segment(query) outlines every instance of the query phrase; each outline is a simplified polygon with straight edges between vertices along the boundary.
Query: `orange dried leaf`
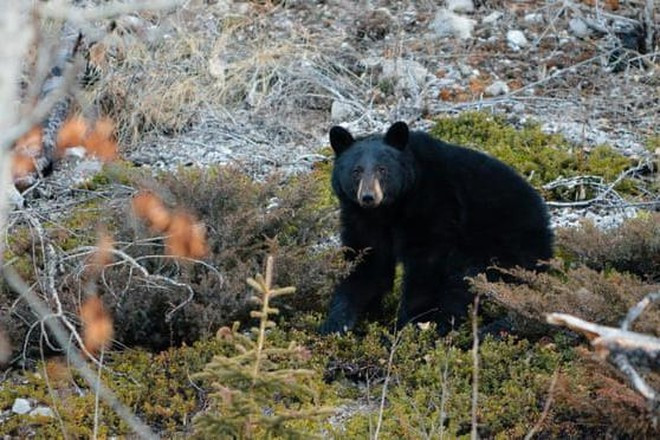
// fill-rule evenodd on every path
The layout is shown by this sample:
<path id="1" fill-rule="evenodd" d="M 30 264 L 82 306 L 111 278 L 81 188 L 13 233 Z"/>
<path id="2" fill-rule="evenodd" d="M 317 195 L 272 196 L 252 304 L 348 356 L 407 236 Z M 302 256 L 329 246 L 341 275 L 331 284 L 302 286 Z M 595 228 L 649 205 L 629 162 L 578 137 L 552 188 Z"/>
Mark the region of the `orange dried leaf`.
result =
<path id="1" fill-rule="evenodd" d="M 485 82 L 478 78 L 473 78 L 471 79 L 470 79 L 468 87 L 472 94 L 477 95 L 481 95 L 484 91 L 486 87 Z"/>
<path id="2" fill-rule="evenodd" d="M 208 249 L 206 241 L 206 231 L 204 225 L 197 223 L 192 226 L 192 233 L 189 246 L 189 253 L 191 258 L 199 259 L 205 257 L 208 253 Z"/>
<path id="3" fill-rule="evenodd" d="M 444 101 L 448 101 L 452 100 L 453 94 L 451 90 L 446 88 L 443 88 L 439 93 L 439 98 Z"/>
<path id="4" fill-rule="evenodd" d="M 171 220 L 171 216 L 169 212 L 162 202 L 161 199 L 151 192 L 141 191 L 132 199 L 132 208 L 135 214 L 140 218 L 148 222 L 153 230 L 160 233 L 165 232 L 170 224 Z"/>
<path id="5" fill-rule="evenodd" d="M 194 224 L 193 220 L 187 213 L 181 212 L 177 212 L 172 216 L 172 220 L 167 231 L 168 235 L 166 242 L 167 252 L 172 255 L 182 257 L 189 257 L 189 246 L 192 236 L 192 228 Z"/>
<path id="6" fill-rule="evenodd" d="M 118 147 L 116 143 L 113 139 L 114 130 L 115 130 L 114 124 L 110 118 L 102 118 L 97 120 L 92 131 L 87 136 L 84 141 L 84 146 L 90 154 L 95 156 L 104 161 L 111 161 L 116 159 L 118 155 Z"/>
<path id="7" fill-rule="evenodd" d="M 14 150 L 16 153 L 34 157 L 38 156 L 42 150 L 42 129 L 39 125 L 35 126 L 17 140 L 14 146 Z"/>
<path id="8" fill-rule="evenodd" d="M 95 267 L 99 269 L 110 264 L 113 260 L 113 256 L 112 251 L 114 248 L 114 242 L 111 236 L 107 232 L 103 231 L 99 233 L 99 237 L 97 243 L 97 251 L 93 254 L 91 264 Z"/>
<path id="9" fill-rule="evenodd" d="M 79 116 L 75 116 L 64 122 L 57 135 L 57 146 L 58 154 L 62 155 L 66 149 L 74 147 L 83 146 L 88 130 L 88 126 L 85 120 Z"/>
<path id="10" fill-rule="evenodd" d="M 14 154 L 12 157 L 11 170 L 13 179 L 18 179 L 26 176 L 30 174 L 35 171 L 35 165 L 34 158 L 30 156 L 22 154 Z"/>
<path id="11" fill-rule="evenodd" d="M 83 341 L 87 349 L 91 352 L 96 352 L 103 348 L 108 346 L 114 333 L 113 328 L 112 321 L 103 304 L 102 300 L 97 296 L 92 296 L 85 301 L 81 308 L 80 314 L 83 326 Z"/>

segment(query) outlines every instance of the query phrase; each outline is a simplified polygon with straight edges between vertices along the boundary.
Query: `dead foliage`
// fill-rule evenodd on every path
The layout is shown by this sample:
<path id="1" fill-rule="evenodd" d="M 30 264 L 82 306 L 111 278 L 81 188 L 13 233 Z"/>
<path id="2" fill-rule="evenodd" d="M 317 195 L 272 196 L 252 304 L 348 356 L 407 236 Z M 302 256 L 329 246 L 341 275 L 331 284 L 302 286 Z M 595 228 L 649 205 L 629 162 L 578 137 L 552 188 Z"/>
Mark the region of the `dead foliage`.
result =
<path id="1" fill-rule="evenodd" d="M 560 244 L 561 252 L 565 254 L 567 259 L 576 261 L 598 271 L 613 269 L 622 272 L 632 273 L 644 279 L 660 281 L 660 213 L 648 212 L 627 221 L 617 228 L 605 231 L 597 228 L 592 222 L 584 221 L 579 228 L 565 228 L 557 231 L 558 240 Z"/>
<path id="2" fill-rule="evenodd" d="M 487 295 L 513 314 L 522 332 L 538 335 L 556 331 L 545 323 L 545 313 L 567 313 L 600 325 L 618 326 L 630 308 L 651 292 L 659 290 L 660 264 L 660 214 L 644 212 L 613 230 L 600 230 L 587 221 L 578 228 L 565 228 L 557 231 L 558 258 L 550 263 L 550 269 L 545 274 L 520 269 L 500 270 L 509 283 L 502 281 L 488 281 L 485 276 L 478 276 L 472 280 L 475 291 Z M 660 310 L 649 309 L 635 324 L 635 330 L 644 333 L 658 334 L 660 327 Z"/>
<path id="3" fill-rule="evenodd" d="M 13 153 L 11 167 L 12 175 L 14 180 L 27 176 L 35 171 L 35 158 L 41 154 L 42 148 L 42 130 L 40 126 L 34 126 L 33 128 L 17 140 L 13 148 Z"/>
<path id="4" fill-rule="evenodd" d="M 513 313 L 513 318 L 522 333 L 529 336 L 541 336 L 553 330 L 545 323 L 545 314 L 553 312 L 570 314 L 595 323 L 605 325 L 618 325 L 619 321 L 624 318 L 629 308 L 639 301 L 647 294 L 658 289 L 660 285 L 644 283 L 635 276 L 613 272 L 600 272 L 581 265 L 573 268 L 564 269 L 559 261 L 555 261 L 551 270 L 546 273 L 538 273 L 522 269 L 502 270 L 505 274 L 513 278 L 514 282 L 488 281 L 484 275 L 473 278 L 472 284 L 475 291 L 484 294 Z M 649 310 L 635 325 L 637 331 L 657 334 L 660 328 L 660 312 Z"/>
<path id="5" fill-rule="evenodd" d="M 79 116 L 74 116 L 63 123 L 57 137 L 57 154 L 61 157 L 68 148 L 81 147 L 85 149 L 87 153 L 104 161 L 108 161 L 115 160 L 118 156 L 118 147 L 114 138 L 115 126 L 112 120 L 108 118 L 100 118 L 90 125 L 86 120 Z"/>
<path id="6" fill-rule="evenodd" d="M 5 329 L 0 328 L 0 366 L 7 364 L 11 358 L 12 348 L 8 337 L 4 330 Z"/>
<path id="7" fill-rule="evenodd" d="M 644 398 L 629 387 L 621 373 L 586 349 L 576 349 L 578 358 L 574 361 L 584 367 L 579 370 L 584 377 L 569 377 L 564 374 L 560 374 L 555 393 L 555 407 L 554 412 L 562 416 L 554 418 L 552 427 L 548 427 L 548 431 L 559 437 L 567 438 L 579 433 L 581 437 L 588 436 L 587 427 L 593 427 L 593 438 L 656 438 L 659 431 L 652 421 L 654 415 Z M 660 385 L 659 378 L 656 374 L 654 378 L 656 387 Z"/>
<path id="8" fill-rule="evenodd" d="M 101 299 L 97 295 L 92 295 L 83 304 L 80 310 L 80 315 L 83 327 L 83 340 L 87 350 L 94 353 L 108 347 L 114 333 L 112 320 Z"/>

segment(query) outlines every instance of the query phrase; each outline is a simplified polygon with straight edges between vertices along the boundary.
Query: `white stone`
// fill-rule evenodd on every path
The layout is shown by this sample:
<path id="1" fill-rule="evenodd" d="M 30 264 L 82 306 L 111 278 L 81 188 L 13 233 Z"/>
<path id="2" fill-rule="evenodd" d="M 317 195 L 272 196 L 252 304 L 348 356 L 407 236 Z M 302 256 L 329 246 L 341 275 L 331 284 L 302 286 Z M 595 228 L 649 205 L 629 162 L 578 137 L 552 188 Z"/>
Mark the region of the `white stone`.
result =
<path id="1" fill-rule="evenodd" d="M 503 13 L 499 11 L 494 11 L 482 19 L 482 23 L 485 24 L 492 24 L 499 20 L 503 15 Z"/>
<path id="2" fill-rule="evenodd" d="M 530 23 L 539 23 L 543 21 L 543 15 L 540 13 L 529 13 L 531 14 L 526 14 L 524 17 L 524 21 Z"/>
<path id="3" fill-rule="evenodd" d="M 507 40 L 510 47 L 514 50 L 519 50 L 527 46 L 528 42 L 523 32 L 519 30 L 511 30 L 507 32 Z"/>
<path id="4" fill-rule="evenodd" d="M 336 123 L 339 122 L 343 122 L 352 117 L 354 113 L 354 108 L 349 104 L 343 101 L 334 100 L 332 104 L 331 109 L 331 120 Z"/>
<path id="5" fill-rule="evenodd" d="M 382 78 L 390 78 L 396 81 L 397 85 L 408 91 L 418 90 L 425 86 L 429 73 L 427 69 L 418 62 L 413 60 L 399 59 L 394 60 L 386 59 L 381 63 L 382 73 Z"/>
<path id="6" fill-rule="evenodd" d="M 509 91 L 509 86 L 503 81 L 498 81 L 494 82 L 485 89 L 484 92 L 487 96 L 497 96 L 507 94 Z"/>
<path id="7" fill-rule="evenodd" d="M 8 188 L 9 201 L 11 206 L 18 207 L 22 207 L 25 205 L 25 201 L 22 195 L 13 184 L 10 184 Z M 1 359 L 0 363 L 2 363 Z"/>
<path id="8" fill-rule="evenodd" d="M 472 37 L 472 33 L 477 21 L 460 15 L 446 9 L 440 9 L 436 14 L 434 19 L 429 26 L 432 31 L 437 35 L 442 37 L 449 36 L 461 39 L 467 39 Z"/>
<path id="9" fill-rule="evenodd" d="M 580 18 L 575 17 L 570 20 L 568 24 L 570 31 L 576 36 L 580 38 L 584 38 L 590 35 L 590 30 L 585 21 Z"/>
<path id="10" fill-rule="evenodd" d="M 455 12 L 473 12 L 475 8 L 474 9 L 474 4 L 472 0 L 446 0 L 446 6 L 447 10 Z"/>
<path id="11" fill-rule="evenodd" d="M 21 415 L 26 414 L 31 410 L 31 406 L 29 401 L 26 399 L 21 398 L 17 398 L 14 402 L 12 407 L 12 411 L 13 413 Z"/>
<path id="12" fill-rule="evenodd" d="M 52 417 L 54 417 L 54 414 L 51 408 L 44 406 L 38 406 L 29 413 L 30 416 Z"/>

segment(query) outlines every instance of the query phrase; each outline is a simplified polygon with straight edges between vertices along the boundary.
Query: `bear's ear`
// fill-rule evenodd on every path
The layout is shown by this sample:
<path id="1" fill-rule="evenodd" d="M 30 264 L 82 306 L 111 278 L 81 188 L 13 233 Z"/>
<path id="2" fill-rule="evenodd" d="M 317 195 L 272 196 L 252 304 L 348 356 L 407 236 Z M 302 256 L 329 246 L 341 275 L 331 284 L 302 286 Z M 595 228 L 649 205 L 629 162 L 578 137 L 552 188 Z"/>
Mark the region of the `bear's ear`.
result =
<path id="1" fill-rule="evenodd" d="M 355 141 L 351 133 L 342 127 L 338 126 L 333 126 L 330 131 L 330 142 L 336 156 L 338 156 L 343 152 L 349 148 Z"/>
<path id="2" fill-rule="evenodd" d="M 393 124 L 388 130 L 385 136 L 385 143 L 391 146 L 400 150 L 403 150 L 406 146 L 408 142 L 409 134 L 409 129 L 406 123 L 402 121 L 400 121 Z"/>

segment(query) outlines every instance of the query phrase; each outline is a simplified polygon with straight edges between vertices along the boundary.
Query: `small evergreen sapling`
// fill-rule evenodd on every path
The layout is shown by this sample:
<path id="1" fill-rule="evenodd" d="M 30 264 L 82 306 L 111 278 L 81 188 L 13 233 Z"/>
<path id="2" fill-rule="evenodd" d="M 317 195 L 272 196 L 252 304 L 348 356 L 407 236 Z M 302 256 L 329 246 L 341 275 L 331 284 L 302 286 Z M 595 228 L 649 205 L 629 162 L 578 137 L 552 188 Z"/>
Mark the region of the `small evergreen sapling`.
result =
<path id="1" fill-rule="evenodd" d="M 283 366 L 283 364 L 305 361 L 310 357 L 307 350 L 293 341 L 286 347 L 269 346 L 267 339 L 267 330 L 276 326 L 269 316 L 279 314 L 278 308 L 271 307 L 270 302 L 273 298 L 295 292 L 295 287 L 272 288 L 273 270 L 273 259 L 270 255 L 267 260 L 265 278 L 259 274 L 254 279 L 250 278 L 246 281 L 257 292 L 253 298 L 260 306 L 260 310 L 251 312 L 251 317 L 259 319 L 259 326 L 251 329 L 251 335 L 246 335 L 238 332 L 239 323 L 235 321 L 233 328 L 223 327 L 218 332 L 217 337 L 226 341 L 238 353 L 232 356 L 216 355 L 196 377 L 208 380 L 214 390 L 209 396 L 210 402 L 209 409 L 194 420 L 197 437 L 208 438 L 309 438 L 314 436 L 291 426 L 290 421 L 311 420 L 333 413 L 333 409 L 319 407 L 317 393 L 312 386 L 311 380 L 316 373 L 311 370 Z"/>

